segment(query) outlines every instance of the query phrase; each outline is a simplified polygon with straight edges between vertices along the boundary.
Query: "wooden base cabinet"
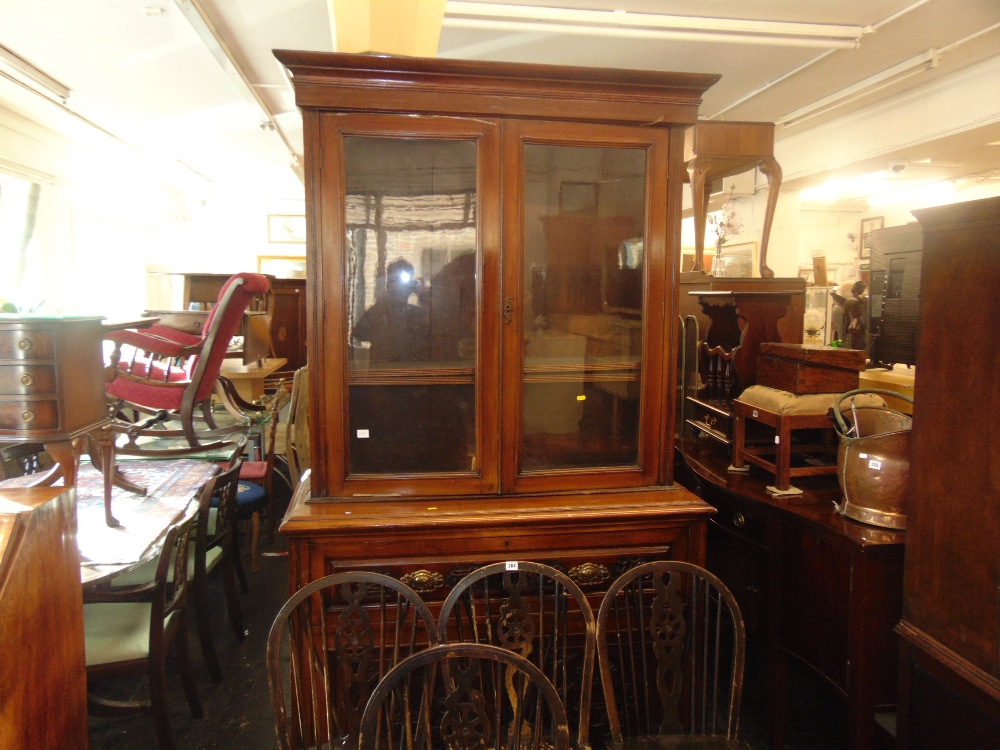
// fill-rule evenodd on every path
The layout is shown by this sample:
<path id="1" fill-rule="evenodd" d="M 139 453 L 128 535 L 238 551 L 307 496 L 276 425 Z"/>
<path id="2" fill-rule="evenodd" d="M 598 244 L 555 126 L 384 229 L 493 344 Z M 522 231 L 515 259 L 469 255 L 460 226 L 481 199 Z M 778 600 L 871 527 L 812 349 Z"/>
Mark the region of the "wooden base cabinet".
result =
<path id="1" fill-rule="evenodd" d="M 681 480 L 719 510 L 710 522 L 706 566 L 723 580 L 735 595 L 747 622 L 749 643 L 763 648 L 766 657 L 770 748 L 784 749 L 788 710 L 789 670 L 793 665 L 818 675 L 847 705 L 849 747 L 853 750 L 872 750 L 878 746 L 877 714 L 895 710 L 897 693 L 896 670 L 897 639 L 893 631 L 901 613 L 904 532 L 873 527 L 842 517 L 833 510 L 833 502 L 839 500 L 839 489 L 824 478 L 811 478 L 802 496 L 776 499 L 767 493 L 765 475 L 727 473 L 728 458 L 713 442 L 686 440 L 681 444 L 684 464 Z"/>
<path id="2" fill-rule="evenodd" d="M 337 503 L 309 501 L 308 480 L 298 489 L 281 531 L 288 537 L 291 586 L 294 591 L 318 577 L 349 570 L 365 570 L 391 575 L 413 587 L 435 610 L 459 579 L 481 565 L 508 560 L 526 560 L 548 563 L 564 571 L 593 598 L 595 607 L 613 579 L 632 566 L 652 560 L 674 559 L 704 562 L 706 521 L 714 510 L 681 488 L 656 488 L 623 492 L 613 491 L 584 495 L 533 495 L 509 500 L 500 506 L 491 497 L 445 502 L 417 500 L 388 503 Z"/>
<path id="3" fill-rule="evenodd" d="M 51 748 L 87 748 L 88 736 L 85 654 L 75 491 L 69 488 L 40 488 L 0 490 L 0 641 L 4 644 L 0 667 L 0 747 L 27 750 L 47 750 Z"/>
<path id="4" fill-rule="evenodd" d="M 1000 406 L 995 360 L 1000 344 L 995 290 L 1000 286 L 1000 197 L 915 211 L 923 232 L 919 323 L 912 446 L 903 614 L 898 630 L 902 639 L 899 741 L 902 748 L 960 747 L 996 748 L 1000 715 L 1000 495 L 1000 442 L 996 438 L 996 414 Z"/>

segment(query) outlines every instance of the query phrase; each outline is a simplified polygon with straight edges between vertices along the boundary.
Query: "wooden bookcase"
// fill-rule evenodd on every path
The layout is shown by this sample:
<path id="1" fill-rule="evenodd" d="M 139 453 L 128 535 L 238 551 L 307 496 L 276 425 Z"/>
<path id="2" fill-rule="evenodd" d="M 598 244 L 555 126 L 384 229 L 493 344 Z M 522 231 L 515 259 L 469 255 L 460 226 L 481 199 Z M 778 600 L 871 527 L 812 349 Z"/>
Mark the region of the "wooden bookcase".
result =
<path id="1" fill-rule="evenodd" d="M 305 128 L 312 475 L 298 492 L 281 528 L 290 540 L 291 588 L 345 567 L 384 570 L 417 585 L 431 601 L 443 598 L 455 576 L 480 564 L 511 558 L 551 561 L 598 588 L 638 559 L 677 558 L 703 562 L 707 505 L 672 482 L 677 285 L 685 128 L 694 122 L 701 95 L 715 76 L 277 51 L 292 77 Z"/>

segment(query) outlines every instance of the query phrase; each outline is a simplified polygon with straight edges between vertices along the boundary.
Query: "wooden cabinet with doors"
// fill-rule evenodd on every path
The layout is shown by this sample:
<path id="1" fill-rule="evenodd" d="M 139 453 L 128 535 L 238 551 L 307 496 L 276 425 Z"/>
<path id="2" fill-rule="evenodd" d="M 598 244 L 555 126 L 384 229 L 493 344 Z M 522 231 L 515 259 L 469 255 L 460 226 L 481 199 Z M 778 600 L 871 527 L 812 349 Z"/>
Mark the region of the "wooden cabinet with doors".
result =
<path id="1" fill-rule="evenodd" d="M 305 131 L 312 461 L 311 489 L 299 492 L 281 528 L 289 536 L 293 588 L 334 569 L 359 564 L 424 575 L 506 558 L 544 559 L 582 570 L 620 565 L 631 553 L 702 561 L 708 506 L 672 482 L 677 277 L 685 127 L 694 122 L 701 95 L 716 76 L 277 51 L 292 77 Z"/>
<path id="2" fill-rule="evenodd" d="M 279 278 L 270 276 L 272 309 L 265 311 L 270 313 L 270 343 L 272 351 L 262 354 L 287 359 L 285 370 L 294 371 L 305 365 L 307 360 L 305 279 L 295 278 Z M 183 310 L 189 310 L 192 303 L 209 306 L 217 301 L 219 291 L 231 275 L 225 274 L 197 273 L 184 273 Z M 201 321 L 193 332 L 200 332 Z M 244 336 L 247 327 L 244 323 Z M 263 304 L 260 309 L 267 308 Z"/>
<path id="3" fill-rule="evenodd" d="M 899 631 L 903 643 L 900 678 L 899 748 L 917 750 L 945 747 L 995 748 L 1000 727 L 1000 592 L 1000 442 L 996 437 L 996 417 L 1000 404 L 995 358 L 1000 344 L 997 291 L 1000 286 L 1000 197 L 914 211 L 923 231 L 919 323 L 910 468 L 903 608 Z"/>

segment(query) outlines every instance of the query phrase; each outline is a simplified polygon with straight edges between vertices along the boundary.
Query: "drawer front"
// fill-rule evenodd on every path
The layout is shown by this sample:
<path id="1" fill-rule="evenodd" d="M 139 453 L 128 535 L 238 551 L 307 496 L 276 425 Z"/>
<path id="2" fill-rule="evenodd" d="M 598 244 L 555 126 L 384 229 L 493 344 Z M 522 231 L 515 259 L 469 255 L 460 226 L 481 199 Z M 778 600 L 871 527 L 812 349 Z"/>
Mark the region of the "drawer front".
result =
<path id="1" fill-rule="evenodd" d="M 757 510 L 748 503 L 741 502 L 721 493 L 712 493 L 712 497 L 704 498 L 716 507 L 720 512 L 709 521 L 746 540 L 766 548 L 769 544 L 767 518 L 766 513 Z"/>
<path id="2" fill-rule="evenodd" d="M 595 609 L 604 593 L 618 576 L 639 564 L 652 561 L 673 559 L 672 546 L 668 544 L 656 549 L 635 549 L 579 551 L 568 551 L 554 556 L 550 553 L 537 553 L 530 556 L 510 557 L 517 560 L 540 562 L 551 566 L 567 575 L 586 593 Z M 334 560 L 326 558 L 326 574 L 360 570 L 388 575 L 409 585 L 428 603 L 443 601 L 457 582 L 483 565 L 505 561 L 501 559 L 461 560 L 422 559 L 371 561 Z"/>
<path id="3" fill-rule="evenodd" d="M 52 331 L 48 329 L 33 329 L 13 328 L 15 329 L 0 330 L 0 360 L 48 360 L 54 357 L 54 337 Z"/>
<path id="4" fill-rule="evenodd" d="M 58 400 L 26 400 L 13 399 L 9 400 L 0 400 L 0 430 L 27 431 L 58 430 L 59 422 Z"/>
<path id="5" fill-rule="evenodd" d="M 688 409 L 693 415 L 685 421 L 690 429 L 696 438 L 699 434 L 704 434 L 726 445 L 730 446 L 733 432 L 731 415 L 723 413 L 718 409 L 711 408 L 696 400 L 688 398 Z"/>
<path id="6" fill-rule="evenodd" d="M 50 365 L 0 365 L 0 396 L 35 395 L 56 394 L 56 380 L 55 367 Z"/>

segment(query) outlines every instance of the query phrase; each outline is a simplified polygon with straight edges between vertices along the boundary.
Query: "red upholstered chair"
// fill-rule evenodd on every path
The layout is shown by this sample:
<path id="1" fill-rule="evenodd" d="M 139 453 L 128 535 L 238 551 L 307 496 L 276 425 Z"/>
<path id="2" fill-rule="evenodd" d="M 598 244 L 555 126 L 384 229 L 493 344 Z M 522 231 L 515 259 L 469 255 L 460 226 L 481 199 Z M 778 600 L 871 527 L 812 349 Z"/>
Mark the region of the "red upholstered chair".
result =
<path id="1" fill-rule="evenodd" d="M 212 417 L 210 403 L 231 338 L 237 331 L 244 313 L 256 295 L 267 293 L 270 286 L 266 277 L 252 273 L 240 273 L 231 277 L 220 290 L 218 301 L 208 316 L 200 337 L 158 325 L 139 331 L 129 330 L 115 331 L 107 337 L 116 343 L 110 366 L 113 377 L 105 387 L 116 417 L 110 428 L 116 436 L 127 435 L 126 443 L 115 447 L 115 452 L 127 454 L 177 454 L 201 452 L 225 445 L 227 436 L 247 430 L 248 421 L 219 429 Z M 138 439 L 144 435 L 164 439 L 184 439 L 176 449 L 144 449 Z M 123 344 L 133 349 L 127 360 L 121 357 Z M 165 423 L 176 420 L 180 428 L 167 429 Z"/>

